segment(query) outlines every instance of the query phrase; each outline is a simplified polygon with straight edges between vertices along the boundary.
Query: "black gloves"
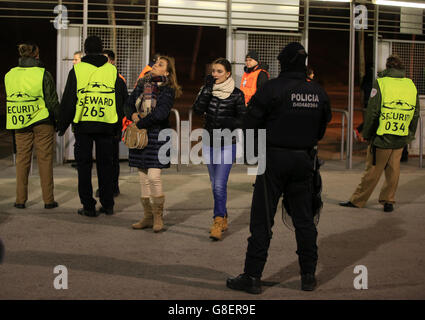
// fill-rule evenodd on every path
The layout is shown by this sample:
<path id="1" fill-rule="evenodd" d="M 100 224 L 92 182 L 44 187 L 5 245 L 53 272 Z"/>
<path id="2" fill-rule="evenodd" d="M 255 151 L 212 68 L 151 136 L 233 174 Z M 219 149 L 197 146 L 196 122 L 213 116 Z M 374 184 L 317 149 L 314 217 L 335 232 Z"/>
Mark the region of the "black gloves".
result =
<path id="1" fill-rule="evenodd" d="M 216 79 L 210 74 L 206 76 L 205 81 L 205 87 L 206 87 L 212 90 L 214 84 Z"/>

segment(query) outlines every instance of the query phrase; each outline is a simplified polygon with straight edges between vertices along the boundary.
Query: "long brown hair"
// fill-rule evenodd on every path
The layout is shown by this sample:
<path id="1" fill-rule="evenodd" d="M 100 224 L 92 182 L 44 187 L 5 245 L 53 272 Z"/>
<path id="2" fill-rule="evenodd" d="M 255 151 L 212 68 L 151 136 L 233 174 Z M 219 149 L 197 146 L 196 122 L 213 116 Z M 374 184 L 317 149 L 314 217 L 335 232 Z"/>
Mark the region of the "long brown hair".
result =
<path id="1" fill-rule="evenodd" d="M 167 76 L 169 85 L 175 90 L 175 97 L 177 98 L 181 96 L 182 94 L 182 90 L 178 83 L 177 78 L 175 66 L 175 59 L 172 57 L 160 55 L 158 59 L 162 59 L 166 61 L 167 61 L 167 72 L 170 74 Z"/>

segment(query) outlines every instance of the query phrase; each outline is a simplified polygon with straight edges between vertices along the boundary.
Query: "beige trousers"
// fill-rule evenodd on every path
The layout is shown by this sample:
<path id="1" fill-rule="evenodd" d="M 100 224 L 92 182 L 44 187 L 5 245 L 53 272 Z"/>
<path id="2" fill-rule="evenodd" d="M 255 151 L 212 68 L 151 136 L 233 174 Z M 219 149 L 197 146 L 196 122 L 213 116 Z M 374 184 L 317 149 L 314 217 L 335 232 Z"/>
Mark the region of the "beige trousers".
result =
<path id="1" fill-rule="evenodd" d="M 385 171 L 385 182 L 381 190 L 379 197 L 379 202 L 383 204 L 386 203 L 395 203 L 395 195 L 398 184 L 400 172 L 400 161 L 403 149 L 404 148 L 396 149 L 376 149 L 376 165 L 373 167 L 373 155 L 371 151 L 371 145 L 368 146 L 366 160 L 366 169 L 357 188 L 353 194 L 350 200 L 353 204 L 359 207 L 364 207 L 370 196 L 378 183 L 383 171 Z"/>
<path id="2" fill-rule="evenodd" d="M 163 195 L 161 176 L 161 169 L 155 168 L 151 168 L 147 169 L 139 169 L 139 173 L 141 188 L 141 197 L 158 197 Z"/>
<path id="3" fill-rule="evenodd" d="M 54 202 L 54 197 L 53 192 L 54 188 L 53 175 L 53 160 L 54 136 L 55 132 L 53 126 L 49 124 L 40 124 L 26 130 L 16 130 L 15 135 L 17 152 L 16 157 L 16 204 L 25 204 L 28 198 L 28 178 L 30 169 L 33 146 L 35 146 L 39 174 L 43 200 L 45 204 L 50 204 Z"/>

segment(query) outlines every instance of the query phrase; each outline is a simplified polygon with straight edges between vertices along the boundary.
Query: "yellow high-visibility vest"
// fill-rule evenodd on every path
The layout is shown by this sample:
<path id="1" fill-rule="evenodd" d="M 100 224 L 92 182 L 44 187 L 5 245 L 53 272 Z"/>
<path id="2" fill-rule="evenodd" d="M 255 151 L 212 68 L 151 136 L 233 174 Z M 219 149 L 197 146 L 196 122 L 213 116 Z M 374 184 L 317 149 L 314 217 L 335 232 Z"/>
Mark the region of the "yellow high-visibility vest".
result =
<path id="1" fill-rule="evenodd" d="M 382 95 L 381 104 L 381 111 L 379 121 L 379 126 L 377 130 L 377 135 L 390 134 L 400 136 L 407 136 L 409 132 L 409 126 L 414 115 L 416 106 L 417 90 L 412 80 L 407 78 L 402 78 L 384 77 L 377 80 Z"/>
<path id="2" fill-rule="evenodd" d="M 43 80 L 45 69 L 38 67 L 14 67 L 5 75 L 6 101 L 7 116 L 6 125 L 6 129 L 21 129 L 29 126 L 37 122 L 45 119 L 49 117 L 49 113 L 45 103 L 43 91 Z"/>
<path id="3" fill-rule="evenodd" d="M 88 63 L 82 62 L 74 66 L 77 82 L 77 99 L 76 112 L 73 121 L 75 123 L 82 121 L 89 121 L 109 123 L 116 123 L 118 119 L 116 108 L 115 85 L 117 77 L 117 71 L 116 67 L 109 63 L 105 63 L 101 68 Z"/>

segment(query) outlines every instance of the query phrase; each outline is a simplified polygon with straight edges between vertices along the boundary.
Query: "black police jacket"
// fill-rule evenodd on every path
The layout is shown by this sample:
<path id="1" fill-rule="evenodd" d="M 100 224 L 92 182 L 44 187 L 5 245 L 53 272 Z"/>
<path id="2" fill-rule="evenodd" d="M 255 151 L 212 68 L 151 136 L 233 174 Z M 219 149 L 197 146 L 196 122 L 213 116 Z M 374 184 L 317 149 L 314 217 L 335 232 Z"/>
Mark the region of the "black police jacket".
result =
<path id="1" fill-rule="evenodd" d="M 282 72 L 279 77 L 268 81 L 264 86 L 260 88 L 249 102 L 247 112 L 243 120 L 243 125 L 245 129 L 254 128 L 266 128 L 267 147 L 273 147 L 293 149 L 308 149 L 314 147 L 318 142 L 324 136 L 328 122 L 331 120 L 332 116 L 329 99 L 325 91 L 320 85 L 313 81 L 307 83 L 305 73 L 301 72 Z"/>

